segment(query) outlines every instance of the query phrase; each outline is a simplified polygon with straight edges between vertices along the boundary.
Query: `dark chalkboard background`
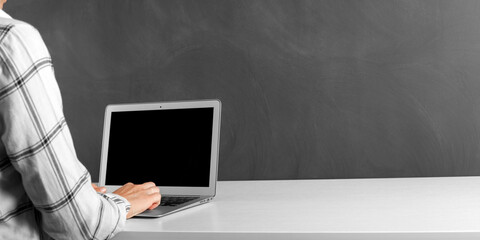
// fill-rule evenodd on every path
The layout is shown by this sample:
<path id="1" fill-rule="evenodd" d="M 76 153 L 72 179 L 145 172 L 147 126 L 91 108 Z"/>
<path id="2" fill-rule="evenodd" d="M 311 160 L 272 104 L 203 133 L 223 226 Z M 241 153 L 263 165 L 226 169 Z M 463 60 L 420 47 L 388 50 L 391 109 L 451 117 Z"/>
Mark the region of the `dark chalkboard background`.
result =
<path id="1" fill-rule="evenodd" d="M 57 79 L 62 90 L 65 112 L 76 146 L 79 158 L 91 172 L 95 181 L 98 175 L 104 107 L 111 103 L 204 99 L 219 98 L 223 103 L 219 180 L 443 176 L 480 175 L 480 1 L 350 0 L 276 0 L 272 1 L 194 0 L 189 1 L 173 0 L 13 0 L 6 3 L 5 10 L 14 17 L 27 21 L 39 29 L 53 57 Z"/>

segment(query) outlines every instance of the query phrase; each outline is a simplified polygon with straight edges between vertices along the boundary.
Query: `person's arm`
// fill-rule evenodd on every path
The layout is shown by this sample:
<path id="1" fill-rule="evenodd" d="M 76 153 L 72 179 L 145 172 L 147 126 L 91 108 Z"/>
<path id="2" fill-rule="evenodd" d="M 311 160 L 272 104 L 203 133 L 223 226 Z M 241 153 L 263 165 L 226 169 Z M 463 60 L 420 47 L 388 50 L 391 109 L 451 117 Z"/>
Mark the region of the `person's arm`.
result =
<path id="1" fill-rule="evenodd" d="M 2 89 L 0 89 L 0 105 L 1 110 L 0 123 L 1 139 L 5 146 L 9 159 L 14 167 L 21 175 L 24 188 L 35 207 L 41 214 L 41 228 L 54 239 L 105 239 L 110 238 L 123 228 L 130 205 L 126 199 L 116 194 L 99 194 L 92 188 L 90 174 L 84 166 L 77 159 L 70 133 L 63 114 L 61 97 L 55 77 L 50 56 L 37 30 L 27 24 L 16 24 L 0 30 L 0 78 Z"/>

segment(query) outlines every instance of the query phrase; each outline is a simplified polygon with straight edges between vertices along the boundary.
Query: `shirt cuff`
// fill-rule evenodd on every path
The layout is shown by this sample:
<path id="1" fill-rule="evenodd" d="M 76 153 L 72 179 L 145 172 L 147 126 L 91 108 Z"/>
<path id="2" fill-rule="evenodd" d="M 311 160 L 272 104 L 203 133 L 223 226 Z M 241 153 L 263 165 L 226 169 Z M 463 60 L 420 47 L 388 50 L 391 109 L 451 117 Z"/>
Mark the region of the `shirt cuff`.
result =
<path id="1" fill-rule="evenodd" d="M 105 195 L 103 196 L 110 199 L 118 205 L 119 205 L 119 208 L 123 209 L 124 207 L 125 211 L 125 218 L 126 220 L 126 216 L 130 210 L 131 205 L 129 201 L 125 198 L 119 195 L 112 193 L 107 193 L 102 195 Z"/>

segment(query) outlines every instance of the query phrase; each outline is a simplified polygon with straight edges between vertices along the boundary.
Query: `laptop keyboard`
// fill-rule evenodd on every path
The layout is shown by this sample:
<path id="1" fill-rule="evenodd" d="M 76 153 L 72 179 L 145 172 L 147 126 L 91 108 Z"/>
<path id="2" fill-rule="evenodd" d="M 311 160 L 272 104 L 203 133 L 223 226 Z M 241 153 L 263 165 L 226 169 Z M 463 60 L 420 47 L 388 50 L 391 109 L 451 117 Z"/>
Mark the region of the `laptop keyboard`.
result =
<path id="1" fill-rule="evenodd" d="M 180 196 L 182 197 L 174 196 L 162 196 L 160 206 L 175 206 L 180 205 L 185 203 L 199 198 L 200 197 L 190 197 Z"/>

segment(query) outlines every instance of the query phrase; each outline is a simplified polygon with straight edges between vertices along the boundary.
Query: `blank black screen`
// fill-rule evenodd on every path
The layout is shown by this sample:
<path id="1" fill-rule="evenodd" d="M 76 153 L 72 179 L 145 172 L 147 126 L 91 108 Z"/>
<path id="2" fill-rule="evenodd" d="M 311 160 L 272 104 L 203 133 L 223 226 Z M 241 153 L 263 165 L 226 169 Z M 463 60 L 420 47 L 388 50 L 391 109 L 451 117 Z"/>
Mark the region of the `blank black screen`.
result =
<path id="1" fill-rule="evenodd" d="M 159 186 L 208 187 L 211 155 L 213 116 L 213 108 L 196 108 L 192 109 L 155 110 L 126 112 L 112 112 L 108 150 L 106 184 L 111 185 L 122 185 L 128 182 L 132 182 L 136 184 L 152 181 Z"/>

